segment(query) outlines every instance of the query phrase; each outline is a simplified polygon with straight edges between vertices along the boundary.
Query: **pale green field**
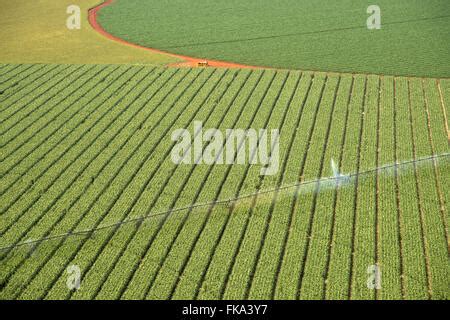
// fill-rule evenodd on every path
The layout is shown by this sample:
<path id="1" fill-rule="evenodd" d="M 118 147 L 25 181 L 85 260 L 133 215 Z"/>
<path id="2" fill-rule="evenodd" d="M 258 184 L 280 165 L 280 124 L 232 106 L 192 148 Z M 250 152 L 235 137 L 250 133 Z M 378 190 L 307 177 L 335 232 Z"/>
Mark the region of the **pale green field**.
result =
<path id="1" fill-rule="evenodd" d="M 0 0 L 0 37 L 1 41 L 0 62 L 5 63 L 65 63 L 134 64 L 150 64 L 159 65 L 178 61 L 171 57 L 154 53 L 120 44 L 107 39 L 93 30 L 88 21 L 88 9 L 100 3 L 100 0 L 87 0 L 83 1 L 67 0 L 20 0 L 14 1 Z M 82 12 L 82 21 L 81 30 L 69 30 L 66 26 L 66 20 L 68 16 L 66 12 L 67 7 L 73 4 L 79 5 Z"/>

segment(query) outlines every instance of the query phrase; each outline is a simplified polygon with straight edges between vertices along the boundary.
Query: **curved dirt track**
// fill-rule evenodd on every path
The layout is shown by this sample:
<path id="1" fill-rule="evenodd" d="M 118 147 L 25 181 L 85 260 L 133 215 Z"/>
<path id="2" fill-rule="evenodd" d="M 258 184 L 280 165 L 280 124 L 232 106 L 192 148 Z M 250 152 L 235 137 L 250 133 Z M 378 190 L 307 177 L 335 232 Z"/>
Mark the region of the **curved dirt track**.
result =
<path id="1" fill-rule="evenodd" d="M 228 68 L 251 69 L 260 69 L 264 67 L 251 66 L 233 63 L 214 60 L 209 60 L 186 56 L 175 54 L 161 50 L 146 47 L 136 44 L 128 42 L 107 32 L 99 23 L 97 19 L 98 12 L 103 8 L 112 4 L 114 0 L 107 0 L 99 5 L 89 10 L 88 17 L 89 22 L 94 29 L 101 34 L 109 39 L 126 45 L 156 53 L 167 55 L 182 60 L 182 62 L 177 63 L 169 64 L 169 66 L 176 67 L 196 67 L 205 62 L 207 62 L 207 65 L 211 67 Z"/>

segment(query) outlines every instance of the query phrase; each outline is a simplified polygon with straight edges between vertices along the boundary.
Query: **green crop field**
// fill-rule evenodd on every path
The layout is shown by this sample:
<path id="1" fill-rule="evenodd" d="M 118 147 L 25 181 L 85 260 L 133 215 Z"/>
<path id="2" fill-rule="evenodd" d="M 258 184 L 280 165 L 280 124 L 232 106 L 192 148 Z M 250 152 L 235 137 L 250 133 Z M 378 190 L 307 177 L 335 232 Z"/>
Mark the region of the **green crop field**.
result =
<path id="1" fill-rule="evenodd" d="M 58 0 L 0 0 L 0 255 L 0 300 L 78 299 L 217 300 L 449 300 L 450 133 L 448 119 L 450 112 L 450 2 L 446 0 L 343 0 L 339 1 L 283 0 L 169 0 Z M 373 5 L 380 9 L 380 26 L 372 16 Z"/>
<path id="2" fill-rule="evenodd" d="M 375 2 L 367 0 L 342 0 L 338 1 L 320 0 L 255 0 L 251 1 L 233 0 L 198 0 L 194 1 L 176 0 L 167 1 L 153 0 L 114 0 L 111 5 L 102 9 L 99 14 L 99 22 L 109 32 L 130 42 L 175 53 L 202 58 L 221 60 L 250 65 L 290 69 L 367 73 L 371 74 L 440 77 L 450 77 L 450 48 L 448 40 L 450 32 L 450 2 L 446 0 L 379 0 Z M 375 3 L 381 9 L 381 30 L 368 30 L 366 22 L 369 16 L 366 9 Z"/>
<path id="3" fill-rule="evenodd" d="M 450 113 L 450 79 L 416 78 L 292 71 L 200 68 L 172 68 L 120 65 L 0 64 L 0 180 L 0 299 L 388 299 L 448 299 L 448 218 L 450 161 L 447 117 Z M 171 159 L 171 133 L 178 128 L 193 128 L 193 122 L 201 120 L 205 128 L 280 129 L 280 169 L 276 175 L 261 177 L 259 164 L 176 165 Z M 445 60 L 435 60 L 443 51 L 409 60 L 411 68 L 437 63 L 428 73 L 443 74 L 449 71 Z M 72 265 L 80 268 L 82 275 L 79 291 L 67 287 Z M 102 15 L 103 22 L 121 6 L 137 7 L 143 1 L 119 1 Z M 376 290 L 368 285 L 373 265 L 381 270 L 381 287 Z M 265 63 L 266 56 L 250 56 L 237 62 Z M 164 43 L 146 39 L 155 45 L 177 44 L 175 37 L 188 39 L 176 33 Z M 211 16 L 191 27 L 200 33 Z M 238 51 L 224 50 L 224 58 L 238 58 Z M 300 61 L 295 67 L 319 68 L 319 64 L 304 64 Z M 317 29 L 336 27 L 336 18 Z M 177 18 L 181 26 L 191 16 L 187 13 Z M 167 37 L 171 20 L 159 30 Z M 389 60 L 381 69 L 368 71 L 392 71 Z M 245 3 L 226 3 L 246 11 Z M 411 70 L 398 61 L 398 72 Z M 124 23 L 124 33 L 136 30 Z M 326 60 L 321 67 L 331 67 L 331 60 Z M 288 62 L 291 52 L 278 61 Z M 205 2 L 196 10 L 209 9 Z M 448 29 L 444 22 L 435 21 L 437 25 Z M 168 13 L 161 9 L 158 14 L 163 18 Z M 343 57 L 334 66 L 344 66 Z M 332 173 L 337 165 L 340 175 Z"/>

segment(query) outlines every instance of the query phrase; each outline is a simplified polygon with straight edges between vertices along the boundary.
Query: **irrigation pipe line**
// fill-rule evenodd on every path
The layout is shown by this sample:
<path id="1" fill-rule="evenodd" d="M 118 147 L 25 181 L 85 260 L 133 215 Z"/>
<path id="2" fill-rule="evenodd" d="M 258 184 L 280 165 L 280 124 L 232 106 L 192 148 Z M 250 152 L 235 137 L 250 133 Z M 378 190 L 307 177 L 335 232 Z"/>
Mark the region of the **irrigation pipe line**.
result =
<path id="1" fill-rule="evenodd" d="M 334 181 L 336 181 L 336 187 L 339 187 L 339 180 L 348 180 L 360 176 L 378 172 L 389 169 L 396 168 L 418 163 L 450 157 L 450 153 L 442 153 L 444 154 L 435 155 L 416 159 L 403 162 L 386 165 L 364 171 L 343 175 L 322 178 L 289 184 L 275 188 L 265 190 L 227 199 L 194 204 L 188 206 L 170 209 L 152 214 L 152 212 L 144 216 L 95 228 L 66 233 L 42 238 L 34 240 L 25 241 L 17 244 L 0 247 L 0 251 L 7 251 L 18 247 L 29 246 L 34 246 L 39 243 L 74 236 L 81 236 L 90 235 L 95 232 L 128 224 L 140 222 L 148 219 L 203 207 L 222 205 L 226 205 L 236 201 L 251 198 L 260 195 L 286 190 L 291 188 L 320 183 Z"/>
<path id="2" fill-rule="evenodd" d="M 355 30 L 360 29 L 365 29 L 368 27 L 365 25 L 359 25 L 357 26 L 352 26 L 330 29 L 312 31 L 289 33 L 274 35 L 270 35 L 250 38 L 234 39 L 219 41 L 215 41 L 195 43 L 189 43 L 178 45 L 167 46 L 162 48 L 162 50 L 167 50 L 185 48 L 199 47 L 204 46 L 218 44 L 223 44 L 244 42 L 262 40 L 282 38 L 296 36 L 311 35 L 315 35 L 325 33 L 331 33 L 335 32 Z M 443 16 L 428 17 L 422 18 L 388 22 L 384 22 L 383 25 L 386 26 L 411 23 L 414 22 L 431 21 L 441 19 L 445 19 L 450 17 L 450 15 L 441 15 Z"/>

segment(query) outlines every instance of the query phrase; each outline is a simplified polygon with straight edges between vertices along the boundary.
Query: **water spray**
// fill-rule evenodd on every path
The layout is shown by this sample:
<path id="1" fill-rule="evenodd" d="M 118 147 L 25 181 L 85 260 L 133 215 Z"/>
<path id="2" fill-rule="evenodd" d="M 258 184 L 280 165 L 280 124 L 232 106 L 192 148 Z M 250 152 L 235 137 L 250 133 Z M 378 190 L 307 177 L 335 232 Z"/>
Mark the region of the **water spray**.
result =
<path id="1" fill-rule="evenodd" d="M 394 170 L 404 168 L 410 165 L 418 166 L 433 163 L 435 166 L 437 160 L 450 161 L 450 153 L 444 153 L 442 154 L 425 157 L 399 163 L 389 164 L 374 168 L 369 170 L 343 175 L 332 158 L 331 162 L 332 176 L 288 184 L 275 188 L 247 194 L 238 197 L 210 202 L 196 203 L 184 207 L 174 208 L 158 212 L 150 213 L 144 216 L 129 219 L 124 221 L 106 225 L 91 229 L 76 231 L 23 242 L 13 245 L 8 245 L 0 248 L 0 251 L 5 251 L 20 247 L 34 245 L 46 241 L 54 240 L 76 236 L 86 236 L 105 229 L 114 228 L 151 219 L 168 215 L 172 215 L 189 210 L 214 206 L 227 206 L 232 203 L 236 204 L 238 201 L 241 205 L 251 199 L 257 196 L 266 195 L 263 199 L 272 201 L 270 197 L 266 196 L 275 192 L 284 193 L 290 195 L 294 195 L 307 194 L 313 192 L 320 192 L 326 190 L 347 187 L 351 185 L 356 181 L 356 176 L 359 179 L 371 174 L 387 174 L 391 175 L 398 174 L 404 174 L 405 170 Z M 290 191 L 291 189 L 298 191 Z"/>

